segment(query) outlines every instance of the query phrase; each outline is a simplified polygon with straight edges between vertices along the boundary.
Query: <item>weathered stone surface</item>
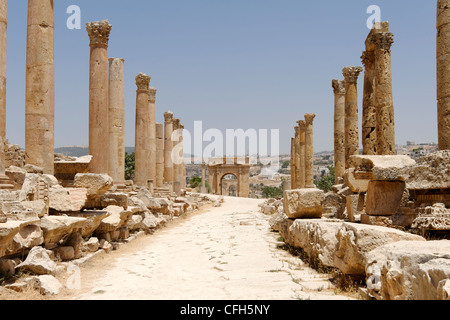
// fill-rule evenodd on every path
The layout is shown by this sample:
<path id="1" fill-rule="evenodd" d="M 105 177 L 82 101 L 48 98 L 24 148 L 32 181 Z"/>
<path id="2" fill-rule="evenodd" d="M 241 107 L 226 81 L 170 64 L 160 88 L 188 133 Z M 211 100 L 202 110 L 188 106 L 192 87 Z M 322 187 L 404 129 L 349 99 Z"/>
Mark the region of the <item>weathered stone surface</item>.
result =
<path id="1" fill-rule="evenodd" d="M 438 189 L 446 189 L 450 188 L 450 150 L 443 150 L 425 156 L 418 159 L 416 164 L 414 164 L 409 167 L 402 169 L 399 173 L 400 178 L 406 182 L 406 188 L 413 190 Z"/>
<path id="2" fill-rule="evenodd" d="M 85 206 L 87 199 L 87 188 L 49 188 L 49 205 L 50 209 L 60 212 L 76 212 L 81 210 Z"/>
<path id="3" fill-rule="evenodd" d="M 31 249 L 25 261 L 16 266 L 16 269 L 29 271 L 36 274 L 41 275 L 53 274 L 56 270 L 56 263 L 50 259 L 49 254 L 48 256 L 47 250 L 39 246 L 36 246 Z"/>
<path id="4" fill-rule="evenodd" d="M 99 249 L 100 243 L 99 244 L 99 239 L 95 237 L 91 237 L 89 240 L 83 243 L 83 247 L 84 251 L 91 252 L 95 252 Z"/>
<path id="5" fill-rule="evenodd" d="M 156 210 L 161 209 L 161 205 L 160 204 L 156 199 L 152 197 L 151 193 L 147 190 L 145 189 L 141 189 L 137 194 L 135 197 L 141 200 L 145 205 L 148 209 L 152 210 Z"/>
<path id="6" fill-rule="evenodd" d="M 45 203 L 41 200 L 37 201 L 0 201 L 0 211 L 8 220 L 13 221 L 18 221 L 35 220 L 40 217 L 44 216 L 46 212 L 46 207 Z"/>
<path id="7" fill-rule="evenodd" d="M 355 168 L 354 175 L 357 179 L 358 173 L 364 173 L 366 177 L 370 177 L 371 180 L 400 180 L 399 175 L 402 169 L 417 164 L 414 160 L 408 156 L 404 155 L 354 155 L 349 158 L 351 162 L 350 167 Z"/>
<path id="8" fill-rule="evenodd" d="M 284 193 L 284 205 L 283 205 L 285 213 L 289 218 L 297 219 L 300 218 L 321 218 L 323 211 L 323 206 L 325 195 L 322 190 L 310 188 L 311 189 L 304 189 L 286 190 Z"/>
<path id="9" fill-rule="evenodd" d="M 450 276 L 450 241 L 446 240 L 440 240 L 436 241 L 403 241 L 386 244 L 375 249 L 367 255 L 366 276 L 368 287 L 384 300 L 429 300 L 448 299 L 448 280 Z"/>
<path id="10" fill-rule="evenodd" d="M 439 203 L 434 205 L 423 208 L 418 208 L 417 211 L 419 212 L 417 216 L 413 222 L 411 227 L 415 229 L 425 230 L 438 230 L 445 231 L 450 230 L 450 209 L 447 209 L 444 204 Z"/>
<path id="11" fill-rule="evenodd" d="M 0 278 L 5 277 L 3 278 L 7 278 L 13 276 L 15 273 L 15 268 L 16 264 L 14 260 L 8 259 L 0 259 Z"/>
<path id="12" fill-rule="evenodd" d="M 43 275 L 36 277 L 32 277 L 31 281 L 32 281 L 34 288 L 39 291 L 42 295 L 58 295 L 63 288 L 63 286 L 54 276 L 50 275 Z"/>
<path id="13" fill-rule="evenodd" d="M 90 162 L 92 161 L 92 156 L 90 155 L 79 157 L 79 158 L 74 157 L 69 160 L 65 159 L 61 159 L 55 160 L 54 165 L 55 170 L 54 175 L 57 179 L 61 180 L 65 180 L 69 181 L 74 180 L 76 173 L 88 173 L 89 171 Z"/>
<path id="14" fill-rule="evenodd" d="M 105 174 L 83 173 L 77 173 L 74 178 L 74 188 L 87 188 L 87 194 L 88 198 L 93 198 L 98 197 L 106 193 L 113 185 L 113 181 L 111 177 Z"/>
<path id="15" fill-rule="evenodd" d="M 343 218 L 343 214 L 345 209 L 346 203 L 344 199 L 336 193 L 332 192 L 329 192 L 325 194 L 324 203 L 324 216 L 326 213 L 328 217 L 331 217 L 341 219 Z"/>
<path id="16" fill-rule="evenodd" d="M 394 215 L 398 210 L 400 206 L 405 188 L 405 183 L 402 181 L 378 181 L 372 180 L 369 184 L 368 190 L 366 196 L 366 214 L 371 215 L 377 216 L 378 215 L 385 216 Z"/>
<path id="17" fill-rule="evenodd" d="M 108 206 L 105 210 L 111 215 L 102 220 L 99 226 L 96 231 L 100 233 L 109 232 L 115 231 L 121 227 L 126 225 L 128 221 L 133 215 L 132 211 L 128 210 L 124 210 L 123 207 L 113 206 Z"/>
<path id="18" fill-rule="evenodd" d="M 24 169 L 19 167 L 13 166 L 11 166 L 4 171 L 6 175 L 14 185 L 14 190 L 20 190 L 25 180 L 26 174 L 28 172 Z"/>
<path id="19" fill-rule="evenodd" d="M 287 244 L 302 249 L 307 253 L 310 258 L 319 260 L 322 265 L 332 267 L 334 266 L 334 258 L 338 243 L 336 236 L 337 232 L 342 227 L 342 222 L 338 220 L 315 219 L 309 220 L 301 220 L 299 219 L 294 221 L 288 230 L 289 236 L 284 237 Z"/>
<path id="20" fill-rule="evenodd" d="M 60 240 L 66 240 L 69 235 L 84 227 L 86 223 L 87 219 L 83 218 L 72 217 L 62 216 L 48 216 L 41 219 L 41 227 L 44 232 L 44 244 L 47 249 L 52 249 L 59 245 Z"/>
<path id="21" fill-rule="evenodd" d="M 16 255 L 20 253 L 24 253 L 35 246 L 41 245 L 44 241 L 43 232 L 38 224 L 32 224 L 21 228 L 19 232 L 14 236 L 12 245 L 10 248 L 10 255 L 12 254 Z"/>
<path id="22" fill-rule="evenodd" d="M 84 238 L 85 237 L 92 235 L 99 226 L 102 221 L 103 220 L 111 215 L 112 214 L 107 211 L 103 210 L 104 211 L 92 211 L 84 210 L 84 211 L 76 213 L 71 213 L 71 217 L 75 217 L 84 218 L 86 219 L 86 223 L 81 227 L 81 234 Z"/>
<path id="23" fill-rule="evenodd" d="M 346 170 L 345 171 L 344 178 L 345 184 L 349 187 L 352 192 L 356 193 L 360 193 L 367 192 L 367 190 L 370 179 L 363 179 L 359 178 L 359 179 L 355 178 L 354 173 L 355 169 L 354 168 L 350 168 Z"/>
<path id="24" fill-rule="evenodd" d="M 24 233 L 28 233 L 25 228 L 30 225 L 39 224 L 39 219 L 37 218 L 33 220 L 21 221 L 8 221 L 5 223 L 0 223 L 0 257 L 8 256 L 17 253 L 18 247 L 18 240 L 20 236 L 16 237 L 22 229 Z"/>
<path id="25" fill-rule="evenodd" d="M 269 220 L 269 224 L 271 228 L 275 231 L 277 231 L 282 232 L 280 231 L 284 228 L 283 225 L 289 222 L 289 223 L 293 223 L 294 220 L 289 219 L 284 213 L 285 212 L 279 212 L 272 215 L 272 216 Z"/>
<path id="26" fill-rule="evenodd" d="M 73 247 L 71 246 L 64 246 L 54 249 L 55 256 L 63 261 L 67 261 L 72 260 L 75 258 L 75 252 Z"/>
<path id="27" fill-rule="evenodd" d="M 334 260 L 334 266 L 340 269 L 344 274 L 357 275 L 365 275 L 365 267 L 367 260 L 367 254 L 371 251 L 385 244 L 404 240 L 413 241 L 427 241 L 419 236 L 407 233 L 394 229 L 377 226 L 373 226 L 351 223 L 343 223 L 336 234 L 338 244 Z"/>

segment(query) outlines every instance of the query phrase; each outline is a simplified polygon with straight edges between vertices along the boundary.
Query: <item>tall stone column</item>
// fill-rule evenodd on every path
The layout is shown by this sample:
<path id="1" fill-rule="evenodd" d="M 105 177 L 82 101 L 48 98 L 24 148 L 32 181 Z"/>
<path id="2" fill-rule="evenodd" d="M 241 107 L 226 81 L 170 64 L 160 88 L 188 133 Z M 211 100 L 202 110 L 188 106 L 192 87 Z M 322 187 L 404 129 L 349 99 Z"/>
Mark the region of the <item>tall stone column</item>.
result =
<path id="1" fill-rule="evenodd" d="M 313 121 L 316 116 L 315 114 L 305 114 L 305 122 L 306 126 L 305 135 L 305 188 L 315 188 L 314 179 L 314 155 L 313 132 Z"/>
<path id="2" fill-rule="evenodd" d="M 297 170 L 296 169 L 296 149 L 295 138 L 291 138 L 291 189 L 296 189 L 297 184 L 296 179 Z"/>
<path id="3" fill-rule="evenodd" d="M 438 123 L 438 136 L 439 150 L 450 150 L 450 0 L 438 0 L 437 5 L 437 77 Z"/>
<path id="4" fill-rule="evenodd" d="M 357 83 L 359 75 L 364 69 L 361 67 L 346 67 L 343 69 L 343 73 L 345 80 L 345 88 L 346 92 L 345 97 L 345 150 L 346 168 L 349 168 L 350 164 L 350 156 L 359 154 L 359 129 L 358 106 Z"/>
<path id="5" fill-rule="evenodd" d="M 0 135 L 4 140 L 6 136 L 6 90 L 7 68 L 7 0 L 0 0 Z"/>
<path id="6" fill-rule="evenodd" d="M 173 145 L 172 158 L 174 171 L 173 178 L 173 184 L 174 192 L 179 196 L 181 192 L 181 171 L 182 173 L 181 163 L 182 151 L 179 146 L 181 137 L 180 129 L 181 129 L 180 119 L 173 119 L 173 130 L 172 139 Z"/>
<path id="7" fill-rule="evenodd" d="M 155 185 L 159 188 L 163 186 L 164 164 L 164 134 L 163 125 L 159 123 L 157 123 L 155 129 L 156 127 L 156 176 Z"/>
<path id="8" fill-rule="evenodd" d="M 125 180 L 125 107 L 124 90 L 124 59 L 116 58 L 110 58 L 109 61 L 109 139 L 109 158 L 108 173 L 113 179 L 115 183 L 122 184 Z"/>
<path id="9" fill-rule="evenodd" d="M 54 52 L 54 0 L 29 0 L 28 7 L 27 47 L 26 62 L 26 81 L 25 126 L 25 159 L 26 163 L 38 166 L 43 168 L 45 174 L 54 174 L 54 119 L 55 97 Z"/>
<path id="10" fill-rule="evenodd" d="M 156 181 L 156 157 L 157 159 L 156 150 L 156 123 L 155 104 L 157 88 L 151 87 L 149 89 L 149 97 L 148 104 L 149 102 L 150 122 L 150 127 L 149 131 L 150 135 L 149 137 L 150 149 L 149 172 L 149 176 L 151 180 Z"/>
<path id="11" fill-rule="evenodd" d="M 373 51 L 365 51 L 361 58 L 365 69 L 364 72 L 364 90 L 363 95 L 362 118 L 362 135 L 363 155 L 376 155 L 377 153 L 376 111 L 375 94 L 375 72 L 374 68 L 375 62 L 375 56 Z"/>
<path id="12" fill-rule="evenodd" d="M 301 155 L 301 131 L 299 126 L 295 126 L 295 136 L 294 140 L 295 146 L 295 159 L 294 157 L 295 165 L 295 189 L 301 188 L 304 183 L 304 178 L 302 170 L 302 163 L 304 160 Z"/>
<path id="13" fill-rule="evenodd" d="M 184 156 L 184 135 L 183 137 L 184 129 L 184 125 L 182 124 L 180 124 L 180 128 L 181 132 L 180 131 L 181 138 L 180 136 L 181 153 L 182 161 L 180 165 L 180 178 L 181 188 L 185 190 L 187 185 L 186 180 L 186 168 Z"/>
<path id="14" fill-rule="evenodd" d="M 166 183 L 173 184 L 174 178 L 174 168 L 172 158 L 173 143 L 172 139 L 173 129 L 173 113 L 169 111 L 164 113 L 165 124 L 164 125 L 164 182 Z"/>
<path id="15" fill-rule="evenodd" d="M 135 176 L 134 183 L 139 186 L 146 187 L 148 186 L 148 180 L 150 180 L 149 174 L 150 148 L 150 142 L 149 138 L 150 134 L 150 115 L 148 99 L 149 101 L 149 85 L 151 77 L 141 73 L 136 78 L 137 91 L 136 102 L 136 117 L 135 140 Z"/>
<path id="16" fill-rule="evenodd" d="M 376 80 L 375 89 L 376 119 L 377 153 L 379 155 L 396 155 L 395 140 L 395 127 L 391 70 L 391 47 L 394 41 L 393 38 L 393 34 L 389 32 L 374 33 L 375 55 L 375 76 Z"/>
<path id="17" fill-rule="evenodd" d="M 112 27 L 107 20 L 97 22 L 91 22 L 86 24 L 86 28 L 90 39 L 90 66 L 89 89 L 89 152 L 93 157 L 90 166 L 91 173 L 108 173 L 109 157 L 109 101 L 109 80 L 108 73 L 109 67 L 107 50 L 108 48 L 109 35 Z"/>
<path id="18" fill-rule="evenodd" d="M 344 178 L 345 168 L 345 80 L 332 80 L 332 86 L 334 90 L 335 101 L 334 105 L 334 153 L 335 175 L 335 184 L 339 184 L 339 178 Z"/>
<path id="19" fill-rule="evenodd" d="M 307 158 L 306 133 L 307 125 L 305 120 L 301 120 L 297 122 L 299 127 L 299 153 L 298 151 L 299 159 L 299 166 L 300 170 L 298 171 L 297 182 L 297 189 L 301 189 L 306 187 L 306 156 Z"/>

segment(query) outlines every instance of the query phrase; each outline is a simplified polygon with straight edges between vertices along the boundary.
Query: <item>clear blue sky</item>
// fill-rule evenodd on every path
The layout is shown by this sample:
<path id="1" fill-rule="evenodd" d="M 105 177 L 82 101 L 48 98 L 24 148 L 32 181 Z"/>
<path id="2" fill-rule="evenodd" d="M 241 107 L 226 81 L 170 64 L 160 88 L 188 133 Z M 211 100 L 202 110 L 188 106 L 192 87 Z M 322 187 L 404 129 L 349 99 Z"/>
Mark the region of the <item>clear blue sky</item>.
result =
<path id="1" fill-rule="evenodd" d="M 56 101 L 55 112 L 55 146 L 88 145 L 88 115 L 89 41 L 85 26 L 86 22 L 108 19 L 112 25 L 108 56 L 125 59 L 126 146 L 134 146 L 135 96 L 136 92 L 135 77 L 140 71 L 151 76 L 151 85 L 158 89 L 156 105 L 157 121 L 163 123 L 163 113 L 171 109 L 190 131 L 195 120 L 203 120 L 203 129 L 280 129 L 280 153 L 290 153 L 290 138 L 294 133 L 293 125 L 307 113 L 316 113 L 315 128 L 315 151 L 333 150 L 333 112 L 334 102 L 331 79 L 342 78 L 343 66 L 362 65 L 360 58 L 368 32 L 366 22 L 370 15 L 365 12 L 370 4 L 381 7 L 381 19 L 389 22 L 396 41 L 392 48 L 392 67 L 397 144 L 405 144 L 408 139 L 420 142 L 437 142 L 436 72 L 436 1 L 412 0 L 331 0 L 319 1 L 287 0 L 135 0 L 55 0 L 56 29 L 55 34 Z M 25 76 L 27 0 L 8 0 L 7 136 L 11 142 L 24 146 Z M 82 30 L 68 30 L 66 26 L 68 5 L 78 5 L 81 9 Z M 358 88 L 361 114 L 363 83 L 361 74 Z"/>

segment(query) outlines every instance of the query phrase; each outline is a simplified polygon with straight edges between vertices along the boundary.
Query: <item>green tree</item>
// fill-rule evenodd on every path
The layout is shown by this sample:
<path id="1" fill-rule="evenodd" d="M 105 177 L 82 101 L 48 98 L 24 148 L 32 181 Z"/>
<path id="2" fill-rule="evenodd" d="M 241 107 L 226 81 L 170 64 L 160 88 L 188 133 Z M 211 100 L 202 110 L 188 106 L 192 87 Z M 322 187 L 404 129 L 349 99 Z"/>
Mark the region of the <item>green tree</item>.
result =
<path id="1" fill-rule="evenodd" d="M 288 160 L 284 161 L 281 168 L 284 169 L 288 168 L 290 166 L 290 162 L 291 161 Z"/>
<path id="2" fill-rule="evenodd" d="M 262 189 L 262 194 L 263 198 L 270 198 L 283 197 L 283 189 L 279 187 L 265 186 Z"/>
<path id="3" fill-rule="evenodd" d="M 201 185 L 202 181 L 201 177 L 195 176 L 194 176 L 190 179 L 189 184 L 192 188 L 195 188 Z"/>
<path id="4" fill-rule="evenodd" d="M 315 183 L 317 187 L 317 188 L 323 190 L 324 192 L 328 192 L 332 189 L 331 188 L 335 183 L 335 168 L 332 166 L 328 167 L 328 168 L 330 172 L 329 174 L 325 175 L 322 176 L 318 182 L 316 180 Z"/>
<path id="5" fill-rule="evenodd" d="M 135 154 L 134 152 L 130 154 L 126 153 L 125 154 L 125 179 L 128 180 L 133 180 L 135 175 Z"/>

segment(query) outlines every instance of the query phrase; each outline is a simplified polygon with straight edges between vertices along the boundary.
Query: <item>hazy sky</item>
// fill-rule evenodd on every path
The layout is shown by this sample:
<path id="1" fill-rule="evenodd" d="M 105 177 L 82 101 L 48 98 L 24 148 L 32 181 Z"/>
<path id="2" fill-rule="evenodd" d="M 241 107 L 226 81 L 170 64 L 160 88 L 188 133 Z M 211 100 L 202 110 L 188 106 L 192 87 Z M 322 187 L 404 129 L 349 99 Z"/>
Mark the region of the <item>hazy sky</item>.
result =
<path id="1" fill-rule="evenodd" d="M 134 131 L 136 92 L 135 77 L 140 71 L 151 76 L 151 86 L 158 88 L 156 104 L 157 122 L 163 122 L 163 112 L 172 110 L 189 131 L 193 130 L 194 121 L 203 121 L 203 129 L 280 129 L 280 153 L 289 153 L 295 122 L 303 118 L 304 113 L 317 113 L 314 128 L 315 151 L 333 150 L 333 119 L 334 97 L 331 85 L 332 79 L 342 79 L 343 66 L 362 66 L 360 58 L 368 32 L 366 22 L 370 15 L 366 10 L 371 4 L 381 7 L 381 19 L 389 22 L 395 41 L 392 50 L 392 67 L 397 144 L 405 144 L 408 139 L 418 142 L 437 142 L 436 71 L 436 1 L 425 0 L 334 0 L 314 1 L 292 0 L 120 0 L 55 0 L 55 69 L 56 75 L 55 146 L 88 145 L 89 41 L 85 26 L 86 22 L 108 19 L 112 25 L 108 51 L 109 57 L 125 58 L 126 146 L 134 146 Z M 27 21 L 27 0 L 8 0 L 7 136 L 11 142 L 24 146 L 26 29 Z M 65 26 L 69 16 L 66 12 L 68 5 L 78 5 L 81 9 L 81 30 L 70 30 Z M 363 83 L 361 74 L 358 88 L 361 117 Z"/>

